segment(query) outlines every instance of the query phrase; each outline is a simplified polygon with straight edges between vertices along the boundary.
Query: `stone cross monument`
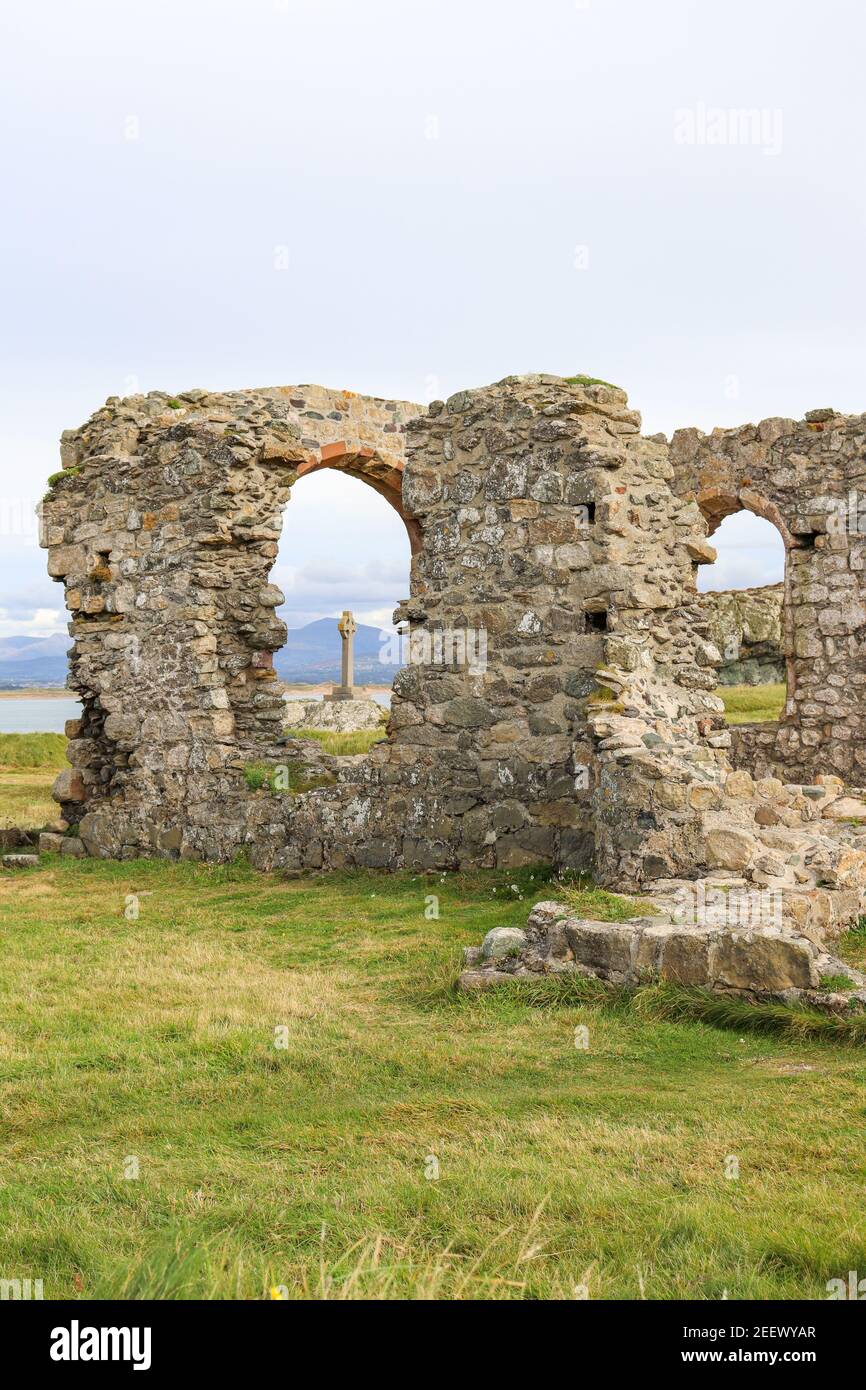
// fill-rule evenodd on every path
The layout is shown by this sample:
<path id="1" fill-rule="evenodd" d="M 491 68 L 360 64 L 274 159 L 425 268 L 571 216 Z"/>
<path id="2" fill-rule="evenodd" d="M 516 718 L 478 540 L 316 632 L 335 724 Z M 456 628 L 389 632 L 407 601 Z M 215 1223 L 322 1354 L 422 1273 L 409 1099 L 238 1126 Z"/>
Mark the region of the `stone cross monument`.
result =
<path id="1" fill-rule="evenodd" d="M 345 610 L 338 624 L 342 644 L 341 685 L 333 687 L 331 694 L 328 698 L 335 701 L 355 699 L 353 660 L 353 650 L 354 636 L 357 626 L 351 611 Z"/>

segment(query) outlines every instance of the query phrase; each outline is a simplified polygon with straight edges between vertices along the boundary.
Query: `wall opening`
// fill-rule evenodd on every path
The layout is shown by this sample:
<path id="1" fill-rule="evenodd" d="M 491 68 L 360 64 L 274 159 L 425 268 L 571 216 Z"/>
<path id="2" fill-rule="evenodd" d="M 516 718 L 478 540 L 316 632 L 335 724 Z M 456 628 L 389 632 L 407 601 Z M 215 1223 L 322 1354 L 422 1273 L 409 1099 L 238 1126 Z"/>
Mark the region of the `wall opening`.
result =
<path id="1" fill-rule="evenodd" d="M 354 691 L 357 699 L 376 702 L 383 710 L 389 709 L 391 685 L 402 664 L 403 650 L 391 618 L 397 605 L 409 597 L 412 537 L 403 513 L 367 479 L 333 466 L 299 475 L 283 513 L 283 529 L 270 579 L 286 596 L 275 612 L 288 629 L 285 643 L 273 655 L 274 670 L 283 685 L 289 721 L 298 715 L 297 703 L 321 701 L 341 685 L 343 643 L 338 626 L 343 612 L 352 612 L 355 628 L 352 635 Z M 354 739 L 345 752 L 362 752 L 375 738 Z M 351 731 L 351 711 L 339 712 Z M 302 732 L 290 723 L 286 728 L 293 738 Z M 384 726 L 370 732 L 384 738 Z M 324 720 L 324 712 L 314 712 L 312 718 Z"/>
<path id="2" fill-rule="evenodd" d="M 586 611 L 584 617 L 584 629 L 587 634 L 602 632 L 606 632 L 608 628 L 608 615 L 606 610 L 599 609 Z"/>
<path id="3" fill-rule="evenodd" d="M 785 615 L 786 545 L 780 530 L 770 520 L 747 509 L 726 510 L 720 517 L 718 508 L 707 516 L 713 529 L 709 538 L 719 557 L 713 564 L 699 566 L 697 586 L 704 599 L 711 639 L 721 654 L 718 692 L 726 704 L 726 719 L 731 724 L 777 721 L 785 709 L 787 694 L 787 651 Z"/>

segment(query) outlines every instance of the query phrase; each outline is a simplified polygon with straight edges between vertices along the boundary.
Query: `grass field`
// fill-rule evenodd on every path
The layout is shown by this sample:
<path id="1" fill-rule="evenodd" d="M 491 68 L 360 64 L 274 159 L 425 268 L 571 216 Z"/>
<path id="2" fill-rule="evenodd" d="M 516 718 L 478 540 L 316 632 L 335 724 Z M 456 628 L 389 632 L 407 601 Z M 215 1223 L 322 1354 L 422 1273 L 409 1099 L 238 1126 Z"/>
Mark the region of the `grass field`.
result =
<path id="1" fill-rule="evenodd" d="M 436 877 L 347 874 L 283 882 L 239 866 L 46 860 L 38 871 L 0 874 L 0 1081 L 5 1133 L 0 1190 L 0 1275 L 44 1279 L 45 1297 L 292 1297 L 570 1298 L 585 1287 L 592 1298 L 824 1297 L 826 1280 L 866 1266 L 865 1049 L 790 1033 L 769 1035 L 697 1021 L 692 1003 L 649 990 L 631 1001 L 577 984 L 467 998 L 452 993 L 461 945 L 477 943 L 492 925 L 523 925 L 532 900 L 556 891 L 537 873 Z M 617 914 L 617 904 L 597 892 L 584 902 L 592 913 Z M 580 1025 L 588 1028 L 588 1050 L 575 1046 Z"/>
<path id="2" fill-rule="evenodd" d="M 67 765 L 65 757 L 66 738 L 61 734 L 32 733 L 28 734 L 0 734 L 0 828 L 14 826 L 25 829 L 37 828 L 56 819 L 60 810 L 51 796 L 51 787 L 58 770 Z"/>
<path id="3" fill-rule="evenodd" d="M 113 864 L 46 857 L 38 871 L 0 874 L 0 1097 L 6 1137 L 0 1161 L 0 1277 L 43 1278 L 46 1297 L 385 1298 L 641 1298 L 822 1298 L 827 1280 L 866 1267 L 863 1031 L 774 1010 L 753 1011 L 682 991 L 651 987 L 630 998 L 591 984 L 551 982 L 471 999 L 453 994 L 461 945 L 476 944 L 493 925 L 524 925 L 532 900 L 557 894 L 588 915 L 618 919 L 628 906 L 583 884 L 550 886 L 540 871 L 446 877 L 355 873 L 285 882 L 238 865 Z M 49 787 L 64 758 L 60 735 L 0 735 L 0 813 L 3 823 L 38 824 L 57 815 Z M 863 966 L 866 932 L 842 942 L 843 957 Z M 775 687 L 743 691 L 749 718 Z M 588 1049 L 575 1046 L 580 1025 L 588 1029 Z"/>
<path id="4" fill-rule="evenodd" d="M 786 684 L 771 684 L 752 686 L 721 686 L 714 692 L 724 700 L 727 721 L 730 725 L 779 719 L 784 706 L 786 695 Z"/>
<path id="5" fill-rule="evenodd" d="M 385 725 L 377 729 L 342 733 L 329 731 L 308 729 L 296 731 L 295 736 L 303 740 L 313 740 L 321 744 L 326 752 L 336 755 L 353 755 L 367 753 L 372 746 L 385 738 Z"/>

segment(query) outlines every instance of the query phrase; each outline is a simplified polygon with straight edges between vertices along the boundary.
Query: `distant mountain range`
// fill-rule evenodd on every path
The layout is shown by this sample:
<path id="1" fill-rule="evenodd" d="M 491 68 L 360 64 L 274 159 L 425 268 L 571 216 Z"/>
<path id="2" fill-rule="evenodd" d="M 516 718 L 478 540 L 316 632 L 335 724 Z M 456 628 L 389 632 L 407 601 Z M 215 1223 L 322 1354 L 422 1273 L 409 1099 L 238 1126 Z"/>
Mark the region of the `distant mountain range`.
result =
<path id="1" fill-rule="evenodd" d="M 43 638 L 27 636 L 16 636 L 0 638 L 0 689 L 65 687 L 67 670 L 66 655 L 72 640 L 64 634 Z"/>
<path id="2" fill-rule="evenodd" d="M 336 619 L 322 619 L 289 631 L 286 644 L 274 657 L 274 667 L 282 680 L 308 682 L 339 681 L 341 673 L 341 641 Z M 393 659 L 394 653 L 387 634 L 375 627 L 358 624 L 354 639 L 354 671 L 356 684 L 391 683 L 401 665 L 381 660 L 382 655 Z"/>
<path id="3" fill-rule="evenodd" d="M 46 638 L 19 636 L 0 638 L 0 689 L 45 688 L 65 687 L 67 675 L 67 654 L 72 640 L 64 634 Z M 285 681 L 314 683 L 340 680 L 341 642 L 336 619 L 322 619 L 289 632 L 286 646 L 275 654 L 274 665 L 279 676 Z M 356 684 L 391 683 L 400 665 L 380 661 L 381 652 L 390 658 L 394 656 L 385 634 L 375 627 L 359 624 L 354 639 Z"/>

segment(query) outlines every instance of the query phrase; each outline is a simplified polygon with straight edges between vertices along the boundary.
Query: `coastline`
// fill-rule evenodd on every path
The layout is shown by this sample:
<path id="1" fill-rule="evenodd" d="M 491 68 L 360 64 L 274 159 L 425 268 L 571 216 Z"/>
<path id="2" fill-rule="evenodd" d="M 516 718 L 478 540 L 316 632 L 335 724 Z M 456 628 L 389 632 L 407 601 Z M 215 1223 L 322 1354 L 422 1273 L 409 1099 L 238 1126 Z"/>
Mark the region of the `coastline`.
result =
<path id="1" fill-rule="evenodd" d="M 0 689 L 0 699 L 16 699 L 20 698 L 33 699 L 77 699 L 76 693 L 65 688 L 23 688 Z"/>

